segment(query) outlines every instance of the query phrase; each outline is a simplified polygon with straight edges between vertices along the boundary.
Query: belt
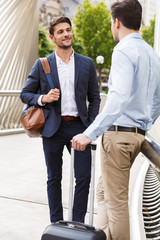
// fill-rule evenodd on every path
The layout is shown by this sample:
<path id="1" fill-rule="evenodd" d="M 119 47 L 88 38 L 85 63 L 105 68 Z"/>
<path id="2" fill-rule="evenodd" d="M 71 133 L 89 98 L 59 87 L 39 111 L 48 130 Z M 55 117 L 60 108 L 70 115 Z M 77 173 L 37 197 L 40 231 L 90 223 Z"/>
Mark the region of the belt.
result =
<path id="1" fill-rule="evenodd" d="M 130 132 L 135 132 L 136 134 L 136 132 L 140 134 L 145 135 L 146 131 L 139 128 L 129 127 L 116 126 L 112 125 L 108 130 L 109 131 L 115 131 Z"/>
<path id="2" fill-rule="evenodd" d="M 78 117 L 70 116 L 61 116 L 61 120 L 62 118 L 63 120 L 68 122 L 69 121 L 75 121 L 80 120 L 80 119 L 79 115 Z"/>

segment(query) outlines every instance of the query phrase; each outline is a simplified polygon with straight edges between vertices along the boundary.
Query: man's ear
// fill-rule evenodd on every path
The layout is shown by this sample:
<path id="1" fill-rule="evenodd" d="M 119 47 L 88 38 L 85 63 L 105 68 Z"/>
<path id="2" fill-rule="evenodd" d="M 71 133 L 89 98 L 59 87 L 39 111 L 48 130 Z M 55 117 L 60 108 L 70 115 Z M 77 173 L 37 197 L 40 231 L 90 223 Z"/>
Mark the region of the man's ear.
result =
<path id="1" fill-rule="evenodd" d="M 116 19 L 116 27 L 119 28 L 120 26 L 120 21 L 117 17 Z"/>
<path id="2" fill-rule="evenodd" d="M 54 37 L 53 35 L 49 34 L 50 39 L 54 42 L 55 42 Z"/>

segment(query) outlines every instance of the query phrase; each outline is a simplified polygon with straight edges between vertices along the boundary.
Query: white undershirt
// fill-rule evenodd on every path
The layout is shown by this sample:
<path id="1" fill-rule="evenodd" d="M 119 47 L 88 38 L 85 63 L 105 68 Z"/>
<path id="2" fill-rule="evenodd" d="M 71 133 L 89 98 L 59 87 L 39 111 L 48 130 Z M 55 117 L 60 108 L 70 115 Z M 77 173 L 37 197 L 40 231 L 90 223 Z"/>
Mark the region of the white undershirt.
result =
<path id="1" fill-rule="evenodd" d="M 57 54 L 55 51 L 55 53 L 58 73 L 60 85 L 61 87 L 61 116 L 68 116 L 66 115 L 73 116 L 78 116 L 78 112 L 76 103 L 75 98 L 75 87 L 74 89 L 75 80 L 74 82 L 75 76 L 75 70 L 74 51 L 70 58 L 69 62 L 67 64 L 64 62 L 62 60 Z"/>

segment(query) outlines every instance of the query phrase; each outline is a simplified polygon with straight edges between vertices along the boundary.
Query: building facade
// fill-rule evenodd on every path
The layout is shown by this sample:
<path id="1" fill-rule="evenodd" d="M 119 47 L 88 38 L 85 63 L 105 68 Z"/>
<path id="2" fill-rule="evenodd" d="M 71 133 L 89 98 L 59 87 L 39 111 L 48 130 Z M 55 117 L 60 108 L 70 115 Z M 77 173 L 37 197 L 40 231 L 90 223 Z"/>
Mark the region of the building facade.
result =
<path id="1" fill-rule="evenodd" d="M 66 16 L 67 16 L 72 19 L 74 18 L 77 11 L 77 8 L 79 4 L 82 4 L 82 0 L 40 0 L 40 15 L 39 20 L 40 24 L 44 25 L 44 26 L 48 27 L 50 20 L 54 17 L 61 16 L 59 15 Z"/>
<path id="2" fill-rule="evenodd" d="M 65 15 L 63 14 L 63 10 L 62 1 L 60 0 L 41 0 L 40 3 L 40 11 L 39 22 L 40 24 L 46 26 L 47 28 L 49 24 L 51 19 L 54 17 L 60 16 L 61 15 Z"/>
<path id="3" fill-rule="evenodd" d="M 143 13 L 142 11 L 143 15 L 143 24 L 147 26 L 150 25 L 150 20 L 153 19 L 156 13 L 156 2 L 158 1 L 154 0 L 139 0 L 142 5 Z"/>

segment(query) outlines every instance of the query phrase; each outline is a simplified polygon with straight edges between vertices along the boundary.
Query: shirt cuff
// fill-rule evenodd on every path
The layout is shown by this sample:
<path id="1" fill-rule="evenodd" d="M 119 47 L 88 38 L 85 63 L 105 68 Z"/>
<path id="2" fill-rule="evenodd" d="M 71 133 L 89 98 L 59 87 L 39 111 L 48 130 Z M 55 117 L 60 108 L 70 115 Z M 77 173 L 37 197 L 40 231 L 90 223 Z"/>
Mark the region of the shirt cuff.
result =
<path id="1" fill-rule="evenodd" d="M 41 95 L 38 99 L 37 103 L 39 104 L 37 105 L 44 106 L 46 105 L 42 103 L 42 99 L 43 95 Z"/>
<path id="2" fill-rule="evenodd" d="M 89 126 L 83 133 L 83 134 L 93 141 L 97 140 L 97 139 L 101 134 L 102 133 L 97 134 L 99 133 L 95 131 L 92 129 L 92 125 L 91 128 Z"/>

